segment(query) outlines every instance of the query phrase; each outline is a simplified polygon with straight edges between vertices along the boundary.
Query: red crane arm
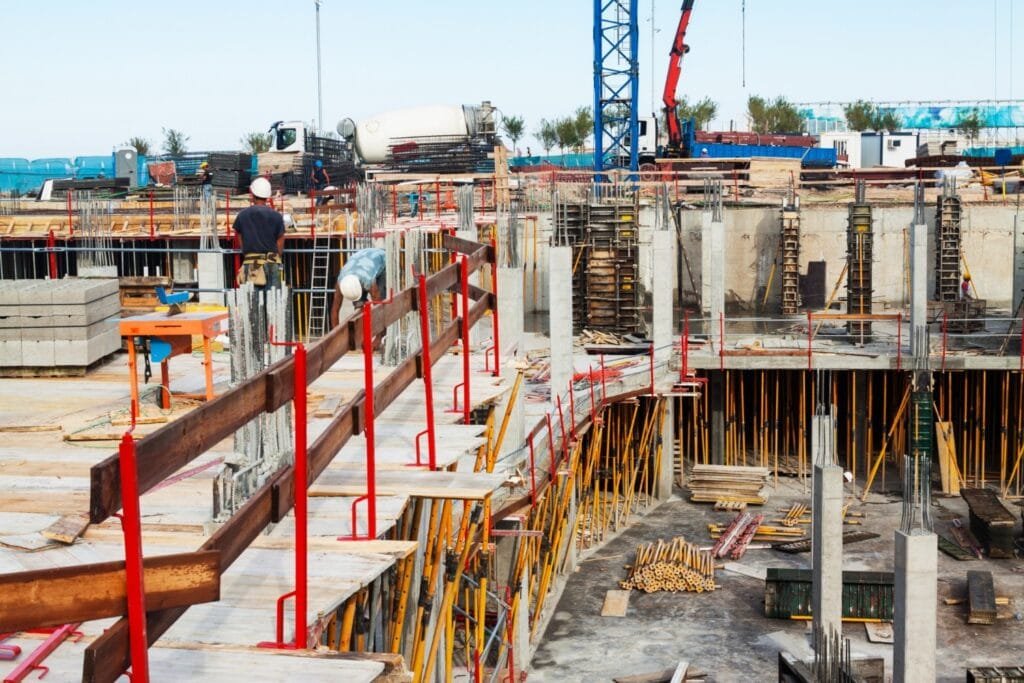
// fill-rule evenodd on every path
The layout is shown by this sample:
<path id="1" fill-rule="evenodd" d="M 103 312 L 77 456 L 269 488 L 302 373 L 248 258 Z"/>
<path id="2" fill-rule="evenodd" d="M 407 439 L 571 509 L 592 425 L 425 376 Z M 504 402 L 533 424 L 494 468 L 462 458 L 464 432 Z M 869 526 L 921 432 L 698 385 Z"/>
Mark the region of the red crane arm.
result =
<path id="1" fill-rule="evenodd" d="M 692 11 L 694 0 L 684 0 L 681 10 L 681 14 L 672 45 L 663 94 L 663 102 L 669 137 L 669 145 L 674 148 L 680 148 L 682 140 L 681 126 L 676 111 L 677 100 L 675 95 L 681 72 L 682 60 L 685 54 L 689 49 L 685 42 L 685 36 Z"/>

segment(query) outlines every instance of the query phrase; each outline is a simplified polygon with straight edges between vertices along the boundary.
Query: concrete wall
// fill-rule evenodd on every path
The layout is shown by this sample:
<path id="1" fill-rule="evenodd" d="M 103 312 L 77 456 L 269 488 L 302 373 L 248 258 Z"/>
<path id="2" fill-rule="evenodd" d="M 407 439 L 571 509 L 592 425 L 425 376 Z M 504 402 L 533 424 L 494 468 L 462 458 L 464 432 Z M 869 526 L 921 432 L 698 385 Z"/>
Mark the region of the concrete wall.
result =
<path id="1" fill-rule="evenodd" d="M 1010 308 L 1014 292 L 1014 280 L 1024 283 L 1024 276 L 1013 256 L 1024 242 L 1024 236 L 1016 234 L 1015 211 L 1012 207 L 966 205 L 963 223 L 963 252 L 981 297 L 988 300 L 990 307 Z M 779 208 L 726 209 L 726 291 L 728 312 L 751 310 L 759 289 L 766 285 L 777 248 L 779 229 Z M 908 243 L 907 228 L 912 218 L 912 206 L 876 207 L 874 211 L 874 301 L 880 308 L 904 306 L 909 296 Z M 809 260 L 826 260 L 826 296 L 830 293 L 845 263 L 847 210 L 845 206 L 817 208 L 804 206 L 801 211 L 802 248 L 800 260 L 803 273 Z M 697 278 L 701 267 L 700 211 L 684 211 L 682 243 Z M 929 229 L 928 292 L 931 297 L 934 287 L 934 205 L 926 211 Z M 777 310 L 779 294 L 779 278 L 776 272 L 769 301 L 769 311 Z M 844 296 L 845 281 L 838 296 Z"/>

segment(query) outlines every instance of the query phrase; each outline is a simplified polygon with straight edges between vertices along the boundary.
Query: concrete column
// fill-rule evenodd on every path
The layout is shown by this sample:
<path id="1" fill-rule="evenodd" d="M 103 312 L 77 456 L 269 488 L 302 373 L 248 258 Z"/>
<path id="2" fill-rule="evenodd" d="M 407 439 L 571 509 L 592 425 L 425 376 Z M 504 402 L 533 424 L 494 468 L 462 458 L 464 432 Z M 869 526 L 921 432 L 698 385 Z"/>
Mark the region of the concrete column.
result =
<path id="1" fill-rule="evenodd" d="M 666 230 L 654 231 L 652 238 L 652 339 L 655 350 L 655 362 L 665 369 L 672 354 L 673 326 L 673 308 L 672 293 L 676 282 L 675 261 L 673 252 L 674 234 Z"/>
<path id="2" fill-rule="evenodd" d="M 508 362 L 523 352 L 520 346 L 524 328 L 524 317 L 522 268 L 500 267 L 497 270 L 499 335 L 501 347 L 500 352 L 501 376 L 508 375 Z"/>
<path id="3" fill-rule="evenodd" d="M 564 246 L 556 246 L 549 249 L 549 297 L 550 381 L 552 402 L 557 395 L 568 392 L 568 383 L 573 373 L 572 296 L 572 248 Z"/>
<path id="4" fill-rule="evenodd" d="M 711 283 L 711 233 L 712 213 L 709 209 L 701 212 L 701 242 L 700 295 L 703 317 L 710 317 Z"/>
<path id="5" fill-rule="evenodd" d="M 815 625 L 822 627 L 827 635 L 830 629 L 841 633 L 842 607 L 842 527 L 843 475 L 842 468 L 833 464 L 815 464 L 814 469 L 812 539 L 812 612 Z"/>
<path id="6" fill-rule="evenodd" d="M 516 611 L 514 615 L 513 644 L 513 656 L 516 669 L 525 671 L 529 665 L 531 658 L 529 612 L 529 598 L 530 574 L 529 567 L 525 567 L 523 579 L 520 584 L 519 595 Z"/>
<path id="7" fill-rule="evenodd" d="M 936 672 L 937 537 L 932 533 L 917 529 L 908 534 L 898 530 L 895 533 L 895 582 L 893 678 L 894 683 L 906 683 L 935 680 Z"/>
<path id="8" fill-rule="evenodd" d="M 831 415 L 814 415 L 812 419 L 811 446 L 811 462 L 815 465 L 828 465 L 835 463 L 835 450 L 833 420 Z"/>
<path id="9" fill-rule="evenodd" d="M 928 274 L 928 224 L 915 224 L 910 226 L 911 293 L 910 328 L 909 332 L 911 351 L 912 356 L 927 355 L 928 348 L 917 349 L 919 342 L 924 340 L 923 331 L 927 328 Z"/>
<path id="10" fill-rule="evenodd" d="M 199 252 L 198 257 L 198 288 L 203 289 L 223 289 L 226 285 L 223 255 L 219 252 Z M 200 292 L 198 297 L 199 303 L 208 303 L 220 305 L 224 305 L 224 294 L 220 292 Z"/>
<path id="11" fill-rule="evenodd" d="M 1020 220 L 1020 215 L 1015 213 L 1013 224 L 1013 280 L 1011 296 L 1014 311 L 1016 311 L 1020 305 L 1022 296 L 1024 296 L 1024 221 Z"/>
<path id="12" fill-rule="evenodd" d="M 711 222 L 710 264 L 711 268 L 710 275 L 710 301 L 708 306 L 711 320 L 712 336 L 715 342 L 713 349 L 718 349 L 720 338 L 720 321 L 725 309 L 725 266 L 724 249 L 725 227 L 724 221 Z"/>
<path id="13" fill-rule="evenodd" d="M 671 397 L 665 397 L 666 407 L 660 436 L 661 442 L 660 467 L 657 485 L 657 498 L 662 501 L 667 500 L 671 495 L 673 490 L 675 449 L 675 399 Z"/>
<path id="14" fill-rule="evenodd" d="M 711 416 L 709 440 L 710 464 L 724 464 L 725 438 L 725 385 L 724 372 L 719 370 L 709 370 L 708 394 Z"/>

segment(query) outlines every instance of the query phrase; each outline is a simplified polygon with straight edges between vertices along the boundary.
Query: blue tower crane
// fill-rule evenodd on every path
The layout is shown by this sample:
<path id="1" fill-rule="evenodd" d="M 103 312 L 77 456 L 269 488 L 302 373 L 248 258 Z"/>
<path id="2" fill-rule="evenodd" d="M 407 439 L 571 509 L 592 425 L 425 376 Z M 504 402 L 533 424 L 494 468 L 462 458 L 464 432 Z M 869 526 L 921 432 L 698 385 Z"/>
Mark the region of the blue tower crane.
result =
<path id="1" fill-rule="evenodd" d="M 639 170 L 638 147 L 638 113 L 637 108 L 639 92 L 638 43 L 638 0 L 594 0 L 594 125 L 595 147 L 594 166 L 597 171 L 624 166 L 628 160 L 629 171 Z"/>

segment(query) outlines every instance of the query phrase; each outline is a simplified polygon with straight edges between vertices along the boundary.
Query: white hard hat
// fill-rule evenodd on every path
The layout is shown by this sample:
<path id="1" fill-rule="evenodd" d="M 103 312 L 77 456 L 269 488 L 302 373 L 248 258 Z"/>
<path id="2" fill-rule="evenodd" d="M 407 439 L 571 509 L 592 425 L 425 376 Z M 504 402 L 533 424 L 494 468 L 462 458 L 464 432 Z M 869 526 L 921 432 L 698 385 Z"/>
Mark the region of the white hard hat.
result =
<path id="1" fill-rule="evenodd" d="M 357 300 L 363 296 L 363 288 L 361 283 L 357 276 L 349 274 L 342 278 L 339 284 L 340 290 L 344 298 L 353 301 Z"/>
<path id="2" fill-rule="evenodd" d="M 261 176 L 253 180 L 250 185 L 250 190 L 253 195 L 258 198 L 267 199 L 272 195 L 272 189 L 270 181 L 266 178 Z"/>

